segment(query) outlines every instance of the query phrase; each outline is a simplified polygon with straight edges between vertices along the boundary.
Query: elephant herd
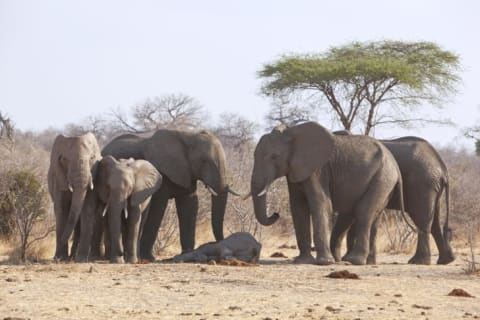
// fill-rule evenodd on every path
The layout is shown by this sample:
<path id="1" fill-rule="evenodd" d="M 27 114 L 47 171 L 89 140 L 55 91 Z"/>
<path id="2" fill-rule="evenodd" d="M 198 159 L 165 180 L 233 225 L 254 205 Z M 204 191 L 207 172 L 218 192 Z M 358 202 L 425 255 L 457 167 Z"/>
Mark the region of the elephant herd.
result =
<path id="1" fill-rule="evenodd" d="M 445 264 L 454 260 L 448 226 L 449 189 L 447 168 L 434 148 L 425 140 L 413 136 L 384 141 L 345 132 L 331 132 L 315 122 L 307 122 L 292 127 L 280 126 L 261 137 L 255 149 L 250 191 L 256 220 L 263 225 L 272 225 L 279 217 L 278 213 L 268 214 L 266 204 L 269 184 L 282 176 L 287 179 L 291 213 L 299 252 L 294 263 L 330 264 L 342 259 L 353 264 L 375 263 L 377 228 L 380 214 L 386 208 L 408 213 L 418 230 L 417 250 L 408 263 L 430 264 L 429 235 L 433 234 L 439 253 L 438 264 Z M 178 218 L 182 255 L 194 250 L 196 217 L 198 211 L 197 180 L 201 181 L 211 194 L 212 228 L 216 241 L 224 240 L 223 225 L 229 193 L 237 195 L 227 184 L 227 160 L 220 140 L 208 131 L 190 132 L 162 129 L 150 135 L 126 134 L 116 137 L 101 150 L 93 134 L 71 137 L 60 135 L 56 138 L 52 149 L 48 180 L 49 192 L 53 201 L 56 220 L 56 244 L 55 259 L 60 261 L 72 258 L 79 263 L 100 258 L 102 238 L 105 245 L 105 255 L 112 262 L 136 262 L 140 259 L 154 261 L 153 248 L 169 199 L 174 199 Z M 439 212 L 442 193 L 445 195 L 447 216 L 443 231 L 440 225 Z M 347 236 L 347 252 L 342 258 L 340 242 Z M 336 212 L 337 216 L 333 229 L 329 229 L 329 219 Z M 312 232 L 316 257 L 311 256 Z M 73 241 L 69 251 L 69 240 L 73 233 Z"/>

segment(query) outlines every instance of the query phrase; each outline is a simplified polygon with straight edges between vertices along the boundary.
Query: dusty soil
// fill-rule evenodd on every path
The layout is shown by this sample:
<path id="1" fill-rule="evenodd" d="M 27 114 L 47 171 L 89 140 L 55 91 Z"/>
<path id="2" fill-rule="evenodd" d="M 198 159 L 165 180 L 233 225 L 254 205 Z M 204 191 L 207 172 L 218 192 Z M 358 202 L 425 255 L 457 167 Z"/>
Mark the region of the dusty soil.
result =
<path id="1" fill-rule="evenodd" d="M 156 263 L 141 265 L 112 265 L 104 263 L 68 264 L 0 265 L 0 318 L 48 319 L 303 319 L 441 319 L 480 318 L 480 277 L 476 275 L 464 275 L 462 258 L 447 266 L 421 266 L 407 265 L 408 255 L 380 255 L 377 266 L 334 265 L 330 266 L 296 265 L 291 264 L 291 259 L 264 257 L 260 265 L 247 267 L 212 265 Z M 325 277 L 332 272 L 343 270 L 357 274 L 360 279 L 338 279 Z M 470 293 L 475 298 L 448 296 L 451 291 L 458 288 Z M 289 258 L 295 254 L 295 250 L 281 249 Z"/>

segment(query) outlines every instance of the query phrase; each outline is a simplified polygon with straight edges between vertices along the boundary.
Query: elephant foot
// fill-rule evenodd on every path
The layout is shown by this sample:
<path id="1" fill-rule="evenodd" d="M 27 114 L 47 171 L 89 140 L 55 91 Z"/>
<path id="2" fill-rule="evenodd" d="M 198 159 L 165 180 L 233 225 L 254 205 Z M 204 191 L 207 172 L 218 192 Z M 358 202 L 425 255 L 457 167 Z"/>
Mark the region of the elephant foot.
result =
<path id="1" fill-rule="evenodd" d="M 376 265 L 376 256 L 369 255 L 367 258 L 366 264 L 367 263 L 369 265 Z"/>
<path id="2" fill-rule="evenodd" d="M 328 257 L 322 256 L 317 256 L 316 260 L 316 264 L 319 265 L 330 265 L 335 263 L 333 256 Z"/>
<path id="3" fill-rule="evenodd" d="M 344 261 L 350 262 L 351 264 L 356 265 L 365 265 L 367 261 L 366 257 L 364 255 L 354 254 L 347 254 L 341 259 Z"/>
<path id="4" fill-rule="evenodd" d="M 140 260 L 145 260 L 151 262 L 155 262 L 156 258 L 150 253 L 141 253 L 140 256 Z"/>
<path id="5" fill-rule="evenodd" d="M 138 263 L 138 258 L 135 256 L 127 256 L 126 259 L 126 263 L 131 263 L 133 264 Z"/>
<path id="6" fill-rule="evenodd" d="M 294 258 L 293 263 L 296 264 L 316 264 L 316 261 L 312 255 L 308 254 L 302 254 Z"/>
<path id="7" fill-rule="evenodd" d="M 110 259 L 110 263 L 120 264 L 124 263 L 124 259 L 123 256 L 114 256 L 116 257 L 111 257 Z"/>
<path id="8" fill-rule="evenodd" d="M 56 256 L 53 258 L 54 262 L 58 263 L 63 262 L 67 262 L 71 259 L 67 256 Z"/>
<path id="9" fill-rule="evenodd" d="M 414 255 L 408 262 L 408 264 L 413 264 L 426 265 L 430 265 L 431 263 L 431 261 L 430 256 L 422 256 Z"/>
<path id="10" fill-rule="evenodd" d="M 454 253 L 450 252 L 449 253 L 444 255 L 440 255 L 437 261 L 437 264 L 441 264 L 444 265 L 449 264 L 449 263 L 454 261 L 455 259 Z"/>

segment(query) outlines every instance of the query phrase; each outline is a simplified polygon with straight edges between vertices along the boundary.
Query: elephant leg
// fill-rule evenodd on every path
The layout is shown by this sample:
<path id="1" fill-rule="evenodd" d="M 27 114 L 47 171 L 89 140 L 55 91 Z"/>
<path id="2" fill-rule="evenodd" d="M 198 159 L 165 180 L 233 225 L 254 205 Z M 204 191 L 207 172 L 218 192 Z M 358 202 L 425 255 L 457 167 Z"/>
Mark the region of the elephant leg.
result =
<path id="1" fill-rule="evenodd" d="M 195 241 L 195 234 L 196 220 L 198 209 L 198 198 L 195 192 L 190 194 L 181 196 L 175 198 L 176 207 L 179 221 L 180 237 L 182 252 L 183 253 L 191 251 L 194 249 Z"/>
<path id="2" fill-rule="evenodd" d="M 292 218 L 296 236 L 297 246 L 299 250 L 299 255 L 294 259 L 294 263 L 301 264 L 314 264 L 315 260 L 311 254 L 311 227 L 309 210 L 305 196 L 298 186 L 291 184 L 288 185 Z"/>
<path id="3" fill-rule="evenodd" d="M 56 223 L 56 249 L 54 259 L 58 261 L 67 261 L 69 257 L 68 252 L 68 243 L 63 243 L 61 240 L 62 234 L 63 236 L 64 228 L 66 223 L 70 205 L 70 197 L 65 193 L 67 192 L 57 191 L 54 198 L 54 208 Z"/>
<path id="4" fill-rule="evenodd" d="M 386 206 L 389 193 L 382 182 L 383 180 L 381 174 L 373 179 L 368 190 L 359 201 L 354 208 L 354 214 L 356 226 L 355 235 L 355 242 L 352 251 L 347 254 L 343 259 L 357 265 L 361 265 L 366 264 L 370 248 L 370 241 L 372 225 L 378 218 L 379 214 Z"/>
<path id="5" fill-rule="evenodd" d="M 370 233 L 369 249 L 369 253 L 367 257 L 367 264 L 371 265 L 375 265 L 376 263 L 376 258 L 377 250 L 376 241 L 378 229 L 378 226 L 380 221 L 380 217 L 379 215 L 372 225 Z"/>
<path id="6" fill-rule="evenodd" d="M 328 217 L 332 215 L 333 213 L 330 199 L 325 194 L 318 180 L 314 179 L 308 179 L 304 184 L 309 209 L 312 221 L 313 233 L 313 239 L 317 256 L 316 259 L 316 264 L 323 265 L 333 264 L 335 261 L 332 255 L 329 245 L 329 236 L 330 234 Z"/>
<path id="7" fill-rule="evenodd" d="M 410 264 L 422 264 L 429 265 L 431 262 L 430 239 L 430 231 L 432 228 L 432 224 L 434 217 L 434 208 L 435 198 L 433 194 L 427 194 L 423 193 L 421 198 L 416 199 L 415 205 L 409 212 L 412 219 L 418 230 L 417 247 L 414 256 L 407 262 Z"/>
<path id="8" fill-rule="evenodd" d="M 332 253 L 334 257 L 337 262 L 341 260 L 341 244 L 347 230 L 350 228 L 348 235 L 349 237 L 352 232 L 353 227 L 351 227 L 353 222 L 353 216 L 350 214 L 339 214 L 332 230 L 330 241 L 330 248 Z"/>
<path id="9" fill-rule="evenodd" d="M 432 221 L 431 231 L 437 246 L 439 252 L 439 256 L 436 264 L 447 264 L 454 261 L 455 257 L 452 249 L 450 245 L 450 240 L 448 234 L 442 234 L 440 223 L 440 207 L 439 203 L 442 193 L 438 193 L 435 204 L 433 222 Z"/>
<path id="10" fill-rule="evenodd" d="M 77 251 L 75 257 L 75 262 L 87 262 L 89 258 L 91 243 L 93 232 L 94 221 L 95 213 L 94 199 L 95 195 L 92 191 L 88 191 L 85 199 L 80 218 L 80 234 Z"/>
<path id="11" fill-rule="evenodd" d="M 137 205 L 137 207 L 133 207 L 129 208 L 129 215 L 127 221 L 127 236 L 125 244 L 126 258 L 126 262 L 131 263 L 137 263 L 138 259 L 137 249 L 137 245 L 139 234 L 140 229 L 141 215 L 140 209 Z"/>
<path id="12" fill-rule="evenodd" d="M 165 211 L 166 207 L 168 203 L 168 196 L 166 191 L 165 193 L 161 187 L 151 198 L 150 210 L 145 222 L 140 242 L 140 258 L 150 261 L 155 261 L 155 257 L 153 255 L 153 247 L 155 242 L 157 238 L 158 231 L 160 227 Z"/>

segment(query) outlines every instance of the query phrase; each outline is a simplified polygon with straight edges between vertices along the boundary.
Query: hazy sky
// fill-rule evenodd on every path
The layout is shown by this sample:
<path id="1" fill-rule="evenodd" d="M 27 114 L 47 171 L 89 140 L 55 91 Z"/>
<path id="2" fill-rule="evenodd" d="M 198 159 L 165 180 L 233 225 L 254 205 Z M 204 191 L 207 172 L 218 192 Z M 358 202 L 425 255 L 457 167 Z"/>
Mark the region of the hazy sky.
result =
<path id="1" fill-rule="evenodd" d="M 7 113 L 21 129 L 41 129 L 51 126 L 57 127 L 118 107 L 127 108 L 149 97 L 181 92 L 195 97 L 215 116 L 224 111 L 237 112 L 253 120 L 262 121 L 270 100 L 259 95 L 260 80 L 255 77 L 263 63 L 273 61 L 283 53 L 323 51 L 331 46 L 344 44 L 353 40 L 363 41 L 388 39 L 412 41 L 432 41 L 460 55 L 465 68 L 461 90 L 453 103 L 442 110 L 441 117 L 448 117 L 458 124 L 458 128 L 431 127 L 408 131 L 384 129 L 377 131 L 377 137 L 390 137 L 403 134 L 420 135 L 436 143 L 461 145 L 469 142 L 459 137 L 461 128 L 480 122 L 480 43 L 478 38 L 480 2 L 472 0 L 444 1 L 440 0 L 364 1 L 219 1 L 42 1 L 0 0 L 0 110 Z"/>

